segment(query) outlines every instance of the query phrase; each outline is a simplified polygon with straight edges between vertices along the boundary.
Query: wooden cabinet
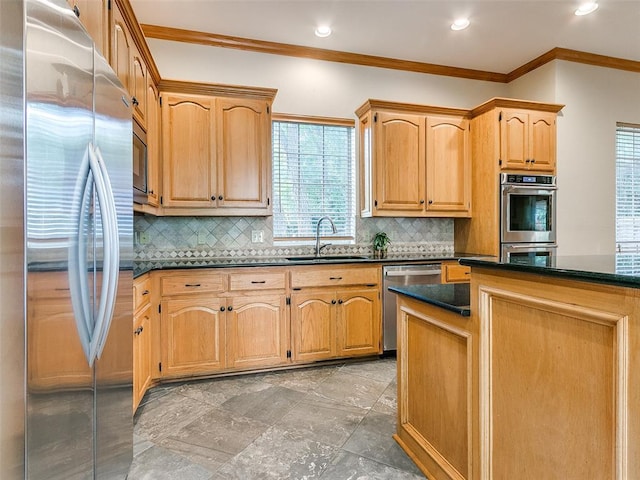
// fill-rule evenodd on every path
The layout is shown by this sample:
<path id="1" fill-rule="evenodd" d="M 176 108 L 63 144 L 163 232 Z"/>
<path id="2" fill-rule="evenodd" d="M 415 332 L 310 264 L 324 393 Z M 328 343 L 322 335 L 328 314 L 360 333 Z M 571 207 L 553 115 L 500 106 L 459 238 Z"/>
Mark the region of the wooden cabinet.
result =
<path id="1" fill-rule="evenodd" d="M 454 247 L 456 251 L 500 257 L 500 202 L 499 175 L 506 169 L 510 172 L 544 171 L 550 173 L 555 173 L 556 117 L 563 105 L 550 104 L 503 98 L 495 98 L 471 110 L 471 149 L 473 153 L 472 184 L 471 189 L 474 214 L 472 219 L 454 219 Z M 536 161 L 527 163 L 527 159 Z"/>
<path id="2" fill-rule="evenodd" d="M 133 287 L 134 314 L 133 321 L 133 411 L 135 411 L 152 381 L 152 328 L 151 281 L 149 273 L 134 280 Z"/>
<path id="3" fill-rule="evenodd" d="M 71 6 L 83 25 L 94 41 L 98 50 L 105 58 L 109 59 L 109 0 L 67 0 L 69 5 Z"/>
<path id="4" fill-rule="evenodd" d="M 147 66 L 139 50 L 134 41 L 133 36 L 118 3 L 114 1 L 111 7 L 112 14 L 111 19 L 111 50 L 110 63 L 118 77 L 131 96 L 133 116 L 144 129 L 146 129 Z"/>
<path id="5" fill-rule="evenodd" d="M 162 83 L 163 167 L 163 189 L 162 202 L 164 215 L 270 215 L 272 210 L 271 195 L 271 105 L 275 91 L 260 91 L 259 95 L 240 96 L 199 95 L 178 93 L 182 90 L 225 93 L 225 88 L 216 86 L 187 87 L 180 82 Z M 235 95 L 242 94 L 235 89 Z"/>
<path id="6" fill-rule="evenodd" d="M 363 216 L 423 216 L 452 217 L 467 216 L 471 215 L 471 163 L 469 147 L 469 122 L 465 117 L 468 111 L 369 100 L 356 112 L 359 116 L 360 150 L 361 202 Z"/>
<path id="7" fill-rule="evenodd" d="M 454 283 L 469 282 L 470 280 L 471 271 L 470 267 L 461 265 L 457 262 L 443 262 L 442 265 L 441 279 L 441 283 L 445 284 L 450 283 Z"/>
<path id="8" fill-rule="evenodd" d="M 303 267 L 292 269 L 291 276 L 291 284 L 294 291 L 291 297 L 292 355 L 294 362 L 301 362 L 343 357 L 381 354 L 380 267 L 341 267 Z"/>
<path id="9" fill-rule="evenodd" d="M 398 418 L 397 431 L 394 437 L 429 479 L 461 479 L 478 478 L 479 467 L 475 460 L 478 452 L 477 393 L 477 371 L 478 365 L 475 342 L 469 319 L 441 308 L 398 295 Z"/>
<path id="10" fill-rule="evenodd" d="M 147 76 L 146 98 L 147 116 L 146 114 L 147 132 L 147 187 L 148 191 L 147 196 L 148 205 L 154 207 L 158 207 L 160 203 L 161 167 L 161 143 L 160 102 L 159 91 L 150 76 Z"/>
<path id="11" fill-rule="evenodd" d="M 178 377 L 210 374 L 230 370 L 241 370 L 289 364 L 289 327 L 285 296 L 286 272 L 281 269 L 256 269 L 238 271 L 231 269 L 209 270 L 205 269 L 188 273 L 182 271 L 164 272 L 160 273 L 162 340 L 162 377 Z"/>
<path id="12" fill-rule="evenodd" d="M 499 114 L 500 130 L 500 151 L 501 169 L 506 170 L 523 170 L 547 172 L 554 172 L 556 167 L 556 113 L 509 109 L 501 109 Z"/>

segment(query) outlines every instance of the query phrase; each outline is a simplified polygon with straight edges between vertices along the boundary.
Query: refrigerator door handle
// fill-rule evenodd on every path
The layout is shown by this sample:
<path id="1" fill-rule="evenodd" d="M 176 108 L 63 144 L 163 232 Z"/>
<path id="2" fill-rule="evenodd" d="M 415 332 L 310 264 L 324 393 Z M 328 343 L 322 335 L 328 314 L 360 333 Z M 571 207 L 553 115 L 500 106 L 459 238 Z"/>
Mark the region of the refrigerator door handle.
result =
<path id="1" fill-rule="evenodd" d="M 86 213 L 89 209 L 87 203 L 90 199 L 93 186 L 89 163 L 88 148 L 81 163 L 73 195 L 73 199 L 77 201 L 75 216 L 77 228 L 77 236 L 73 238 L 69 248 L 68 265 L 69 287 L 76 325 L 81 344 L 89 365 L 92 366 L 93 362 L 90 349 L 93 327 L 93 322 L 88 283 L 83 277 L 88 270 L 87 261 L 87 245 L 83 233 L 83 229 Z"/>
<path id="2" fill-rule="evenodd" d="M 119 242 L 116 206 L 112 188 L 105 164 L 99 149 L 90 144 L 89 153 L 89 164 L 95 180 L 97 194 L 100 207 L 103 233 L 103 250 L 102 287 L 91 344 L 91 356 L 93 360 L 100 357 L 106 342 L 115 307 L 119 268 Z"/>

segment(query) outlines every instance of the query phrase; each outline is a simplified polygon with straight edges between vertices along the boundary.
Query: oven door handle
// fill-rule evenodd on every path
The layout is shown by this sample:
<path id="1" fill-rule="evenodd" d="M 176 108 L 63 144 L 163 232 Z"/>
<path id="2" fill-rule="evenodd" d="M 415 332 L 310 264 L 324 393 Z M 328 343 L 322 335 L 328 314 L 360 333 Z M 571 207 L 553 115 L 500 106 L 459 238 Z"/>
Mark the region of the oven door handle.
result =
<path id="1" fill-rule="evenodd" d="M 544 194 L 546 192 L 556 191 L 559 188 L 556 186 L 551 186 L 529 185 L 503 185 L 502 189 L 506 192 L 511 193 L 518 190 L 522 190 L 528 193 L 534 190 L 537 190 Z"/>
<path id="2" fill-rule="evenodd" d="M 526 244 L 514 244 L 504 245 L 504 248 L 509 251 L 515 250 L 530 249 L 542 249 L 546 250 L 551 249 L 556 249 L 558 245 L 552 244 L 543 244 L 530 243 Z"/>
<path id="3" fill-rule="evenodd" d="M 425 275 L 441 275 L 441 269 L 427 269 L 423 270 L 408 270 L 386 271 L 384 274 L 385 276 L 390 277 L 427 276 Z"/>

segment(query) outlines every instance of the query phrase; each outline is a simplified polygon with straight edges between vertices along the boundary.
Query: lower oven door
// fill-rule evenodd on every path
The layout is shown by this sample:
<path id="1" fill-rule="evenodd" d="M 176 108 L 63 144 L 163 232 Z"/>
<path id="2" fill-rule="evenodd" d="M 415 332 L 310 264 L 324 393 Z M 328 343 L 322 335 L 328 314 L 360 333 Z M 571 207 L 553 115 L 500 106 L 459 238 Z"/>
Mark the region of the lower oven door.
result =
<path id="1" fill-rule="evenodd" d="M 557 244 L 502 244 L 501 253 L 501 259 L 503 262 L 523 264 L 535 266 L 552 266 L 556 254 Z"/>

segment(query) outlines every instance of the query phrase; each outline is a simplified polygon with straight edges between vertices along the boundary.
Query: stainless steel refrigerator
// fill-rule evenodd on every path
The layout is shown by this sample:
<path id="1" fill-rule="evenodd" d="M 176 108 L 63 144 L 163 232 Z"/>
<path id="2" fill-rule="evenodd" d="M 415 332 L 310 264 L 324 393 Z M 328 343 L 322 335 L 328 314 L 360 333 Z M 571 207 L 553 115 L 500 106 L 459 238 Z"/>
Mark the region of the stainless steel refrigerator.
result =
<path id="1" fill-rule="evenodd" d="M 125 479 L 132 459 L 132 121 L 128 94 L 64 0 L 0 0 L 0 269 L 0 365 L 0 479 Z"/>

